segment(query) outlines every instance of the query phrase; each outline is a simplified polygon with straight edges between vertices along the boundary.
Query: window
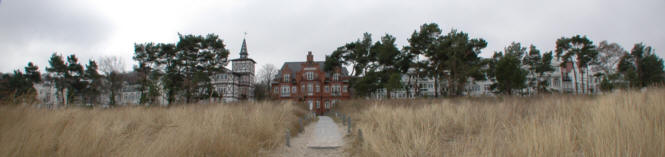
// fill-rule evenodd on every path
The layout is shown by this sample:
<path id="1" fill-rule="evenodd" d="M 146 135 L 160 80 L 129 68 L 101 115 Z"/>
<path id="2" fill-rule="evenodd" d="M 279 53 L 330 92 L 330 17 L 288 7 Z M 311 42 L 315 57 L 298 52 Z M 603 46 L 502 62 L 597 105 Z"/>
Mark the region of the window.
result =
<path id="1" fill-rule="evenodd" d="M 560 87 L 560 83 L 558 79 L 556 78 L 552 78 L 553 86 L 554 87 Z"/>
<path id="2" fill-rule="evenodd" d="M 309 80 L 313 80 L 314 78 L 314 73 L 312 72 L 306 72 L 305 75 L 306 75 L 306 79 Z"/>
<path id="3" fill-rule="evenodd" d="M 339 79 L 339 73 L 334 73 L 333 75 L 333 79 L 334 81 L 338 81 Z"/>
<path id="4" fill-rule="evenodd" d="M 340 95 L 341 89 L 340 85 L 333 85 L 332 88 L 332 96 L 336 96 Z"/>
<path id="5" fill-rule="evenodd" d="M 316 104 L 316 108 L 319 109 L 320 107 L 320 101 L 317 101 Z"/>
<path id="6" fill-rule="evenodd" d="M 324 92 L 327 93 L 330 91 L 329 88 L 328 84 L 327 86 L 326 84 L 324 87 Z"/>
<path id="7" fill-rule="evenodd" d="M 302 91 L 300 92 L 304 94 L 305 92 L 305 84 L 302 84 L 300 89 L 302 89 L 299 91 Z"/>
<path id="8" fill-rule="evenodd" d="M 291 88 L 288 86 L 282 86 L 282 91 L 281 96 L 284 97 L 288 97 L 290 94 L 289 89 Z"/>
<path id="9" fill-rule="evenodd" d="M 319 93 L 320 92 L 320 88 L 319 84 L 316 84 L 315 88 L 316 86 L 315 91 L 315 92 Z"/>
<path id="10" fill-rule="evenodd" d="M 274 93 L 277 94 L 279 93 L 279 87 L 275 87 L 274 89 Z"/>
<path id="11" fill-rule="evenodd" d="M 297 86 L 293 86 L 291 91 L 293 92 L 291 93 L 297 93 Z"/>
<path id="12" fill-rule="evenodd" d="M 329 101 L 325 101 L 325 108 L 328 109 L 330 108 L 330 104 Z"/>
<path id="13" fill-rule="evenodd" d="M 308 100 L 309 110 L 311 111 L 313 108 L 313 101 L 312 100 Z"/>
<path id="14" fill-rule="evenodd" d="M 307 88 L 308 94 L 306 95 L 311 96 L 313 95 L 313 86 L 311 83 L 307 85 Z"/>
<path id="15" fill-rule="evenodd" d="M 342 90 L 344 91 L 342 92 L 346 92 L 344 93 L 348 92 L 348 86 L 344 85 Z"/>
<path id="16" fill-rule="evenodd" d="M 283 81 L 286 82 L 290 81 L 290 74 L 284 74 L 283 77 Z"/>

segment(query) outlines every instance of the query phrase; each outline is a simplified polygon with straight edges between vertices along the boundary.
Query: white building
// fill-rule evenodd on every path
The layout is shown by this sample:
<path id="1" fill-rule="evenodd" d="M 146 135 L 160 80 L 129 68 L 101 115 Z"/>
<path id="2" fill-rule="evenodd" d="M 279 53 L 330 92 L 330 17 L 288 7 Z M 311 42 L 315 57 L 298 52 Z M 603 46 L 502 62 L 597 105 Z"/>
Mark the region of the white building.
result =
<path id="1" fill-rule="evenodd" d="M 549 92 L 556 93 L 587 94 L 595 94 L 600 92 L 599 85 L 601 79 L 593 76 L 598 72 L 592 68 L 588 68 L 586 73 L 581 72 L 577 69 L 573 70 L 573 62 L 570 62 L 561 67 L 561 62 L 553 61 L 552 64 L 555 70 L 543 75 L 544 81 L 548 81 L 548 86 L 546 87 Z M 409 75 L 403 75 L 401 81 L 406 88 L 398 90 L 391 91 L 391 98 L 416 98 L 416 90 L 418 90 L 420 97 L 434 97 L 436 89 L 435 80 L 431 78 L 422 78 L 412 77 L 409 84 Z M 496 93 L 491 89 L 491 85 L 495 83 L 493 79 L 478 81 L 469 78 L 462 94 L 466 96 L 492 96 Z M 384 89 L 379 89 L 378 91 L 371 94 L 369 98 L 378 99 L 386 98 L 387 91 Z M 534 88 L 528 88 L 515 92 L 520 94 L 527 95 L 537 94 L 538 90 Z M 438 89 L 443 92 L 447 91 L 447 81 L 443 78 L 439 83 Z M 537 74 L 527 75 L 528 80 L 537 78 Z M 575 89 L 575 82 L 577 82 L 577 93 Z M 577 80 L 573 77 L 577 74 Z"/>
<path id="2" fill-rule="evenodd" d="M 37 94 L 37 99 L 42 102 L 43 105 L 49 105 L 56 104 L 58 103 L 60 99 L 57 93 L 57 89 L 55 88 L 54 84 L 48 81 L 42 81 L 42 83 L 32 85 L 34 86 L 32 87 L 36 90 Z"/>

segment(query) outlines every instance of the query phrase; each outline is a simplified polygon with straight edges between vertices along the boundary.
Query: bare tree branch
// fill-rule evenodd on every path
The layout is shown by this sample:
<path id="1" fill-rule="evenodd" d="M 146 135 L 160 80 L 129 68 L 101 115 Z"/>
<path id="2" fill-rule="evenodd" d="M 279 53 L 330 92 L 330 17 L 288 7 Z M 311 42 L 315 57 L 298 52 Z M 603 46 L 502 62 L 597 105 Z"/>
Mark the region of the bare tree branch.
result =
<path id="1" fill-rule="evenodd" d="M 124 66 L 125 68 L 125 63 L 123 59 L 121 57 L 115 56 L 105 56 L 99 58 L 99 68 L 104 74 L 108 75 L 112 72 L 124 73 L 125 71 Z"/>

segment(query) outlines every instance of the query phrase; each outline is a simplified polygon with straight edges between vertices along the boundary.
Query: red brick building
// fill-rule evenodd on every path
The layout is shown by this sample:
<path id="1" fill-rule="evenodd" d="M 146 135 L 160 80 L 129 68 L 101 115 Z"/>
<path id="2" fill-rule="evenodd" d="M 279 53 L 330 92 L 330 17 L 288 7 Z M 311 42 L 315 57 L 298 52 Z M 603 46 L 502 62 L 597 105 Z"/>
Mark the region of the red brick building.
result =
<path id="1" fill-rule="evenodd" d="M 348 71 L 344 68 L 340 67 L 336 68 L 331 72 L 324 72 L 324 61 L 313 61 L 313 56 L 311 52 L 308 52 L 306 62 L 287 62 L 283 64 L 277 75 L 271 84 L 271 95 L 274 99 L 283 100 L 292 99 L 290 100 L 306 102 L 307 108 L 319 114 L 321 114 L 329 110 L 336 102 L 350 98 L 349 81 Z"/>

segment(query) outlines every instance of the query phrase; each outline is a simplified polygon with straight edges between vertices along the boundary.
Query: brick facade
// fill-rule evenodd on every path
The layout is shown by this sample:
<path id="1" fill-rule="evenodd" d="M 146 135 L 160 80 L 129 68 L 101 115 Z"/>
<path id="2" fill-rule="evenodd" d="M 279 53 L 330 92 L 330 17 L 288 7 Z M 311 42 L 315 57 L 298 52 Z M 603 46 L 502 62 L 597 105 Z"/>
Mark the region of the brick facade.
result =
<path id="1" fill-rule="evenodd" d="M 331 72 L 326 73 L 324 70 L 324 61 L 313 61 L 313 56 L 310 51 L 307 56 L 307 61 L 303 62 L 286 62 L 279 71 L 278 74 L 271 84 L 271 95 L 274 99 L 283 100 L 290 100 L 305 102 L 306 107 L 317 114 L 321 114 L 327 111 L 338 101 L 349 99 L 351 95 L 349 88 L 349 80 L 348 71 L 341 67 L 336 68 Z"/>

